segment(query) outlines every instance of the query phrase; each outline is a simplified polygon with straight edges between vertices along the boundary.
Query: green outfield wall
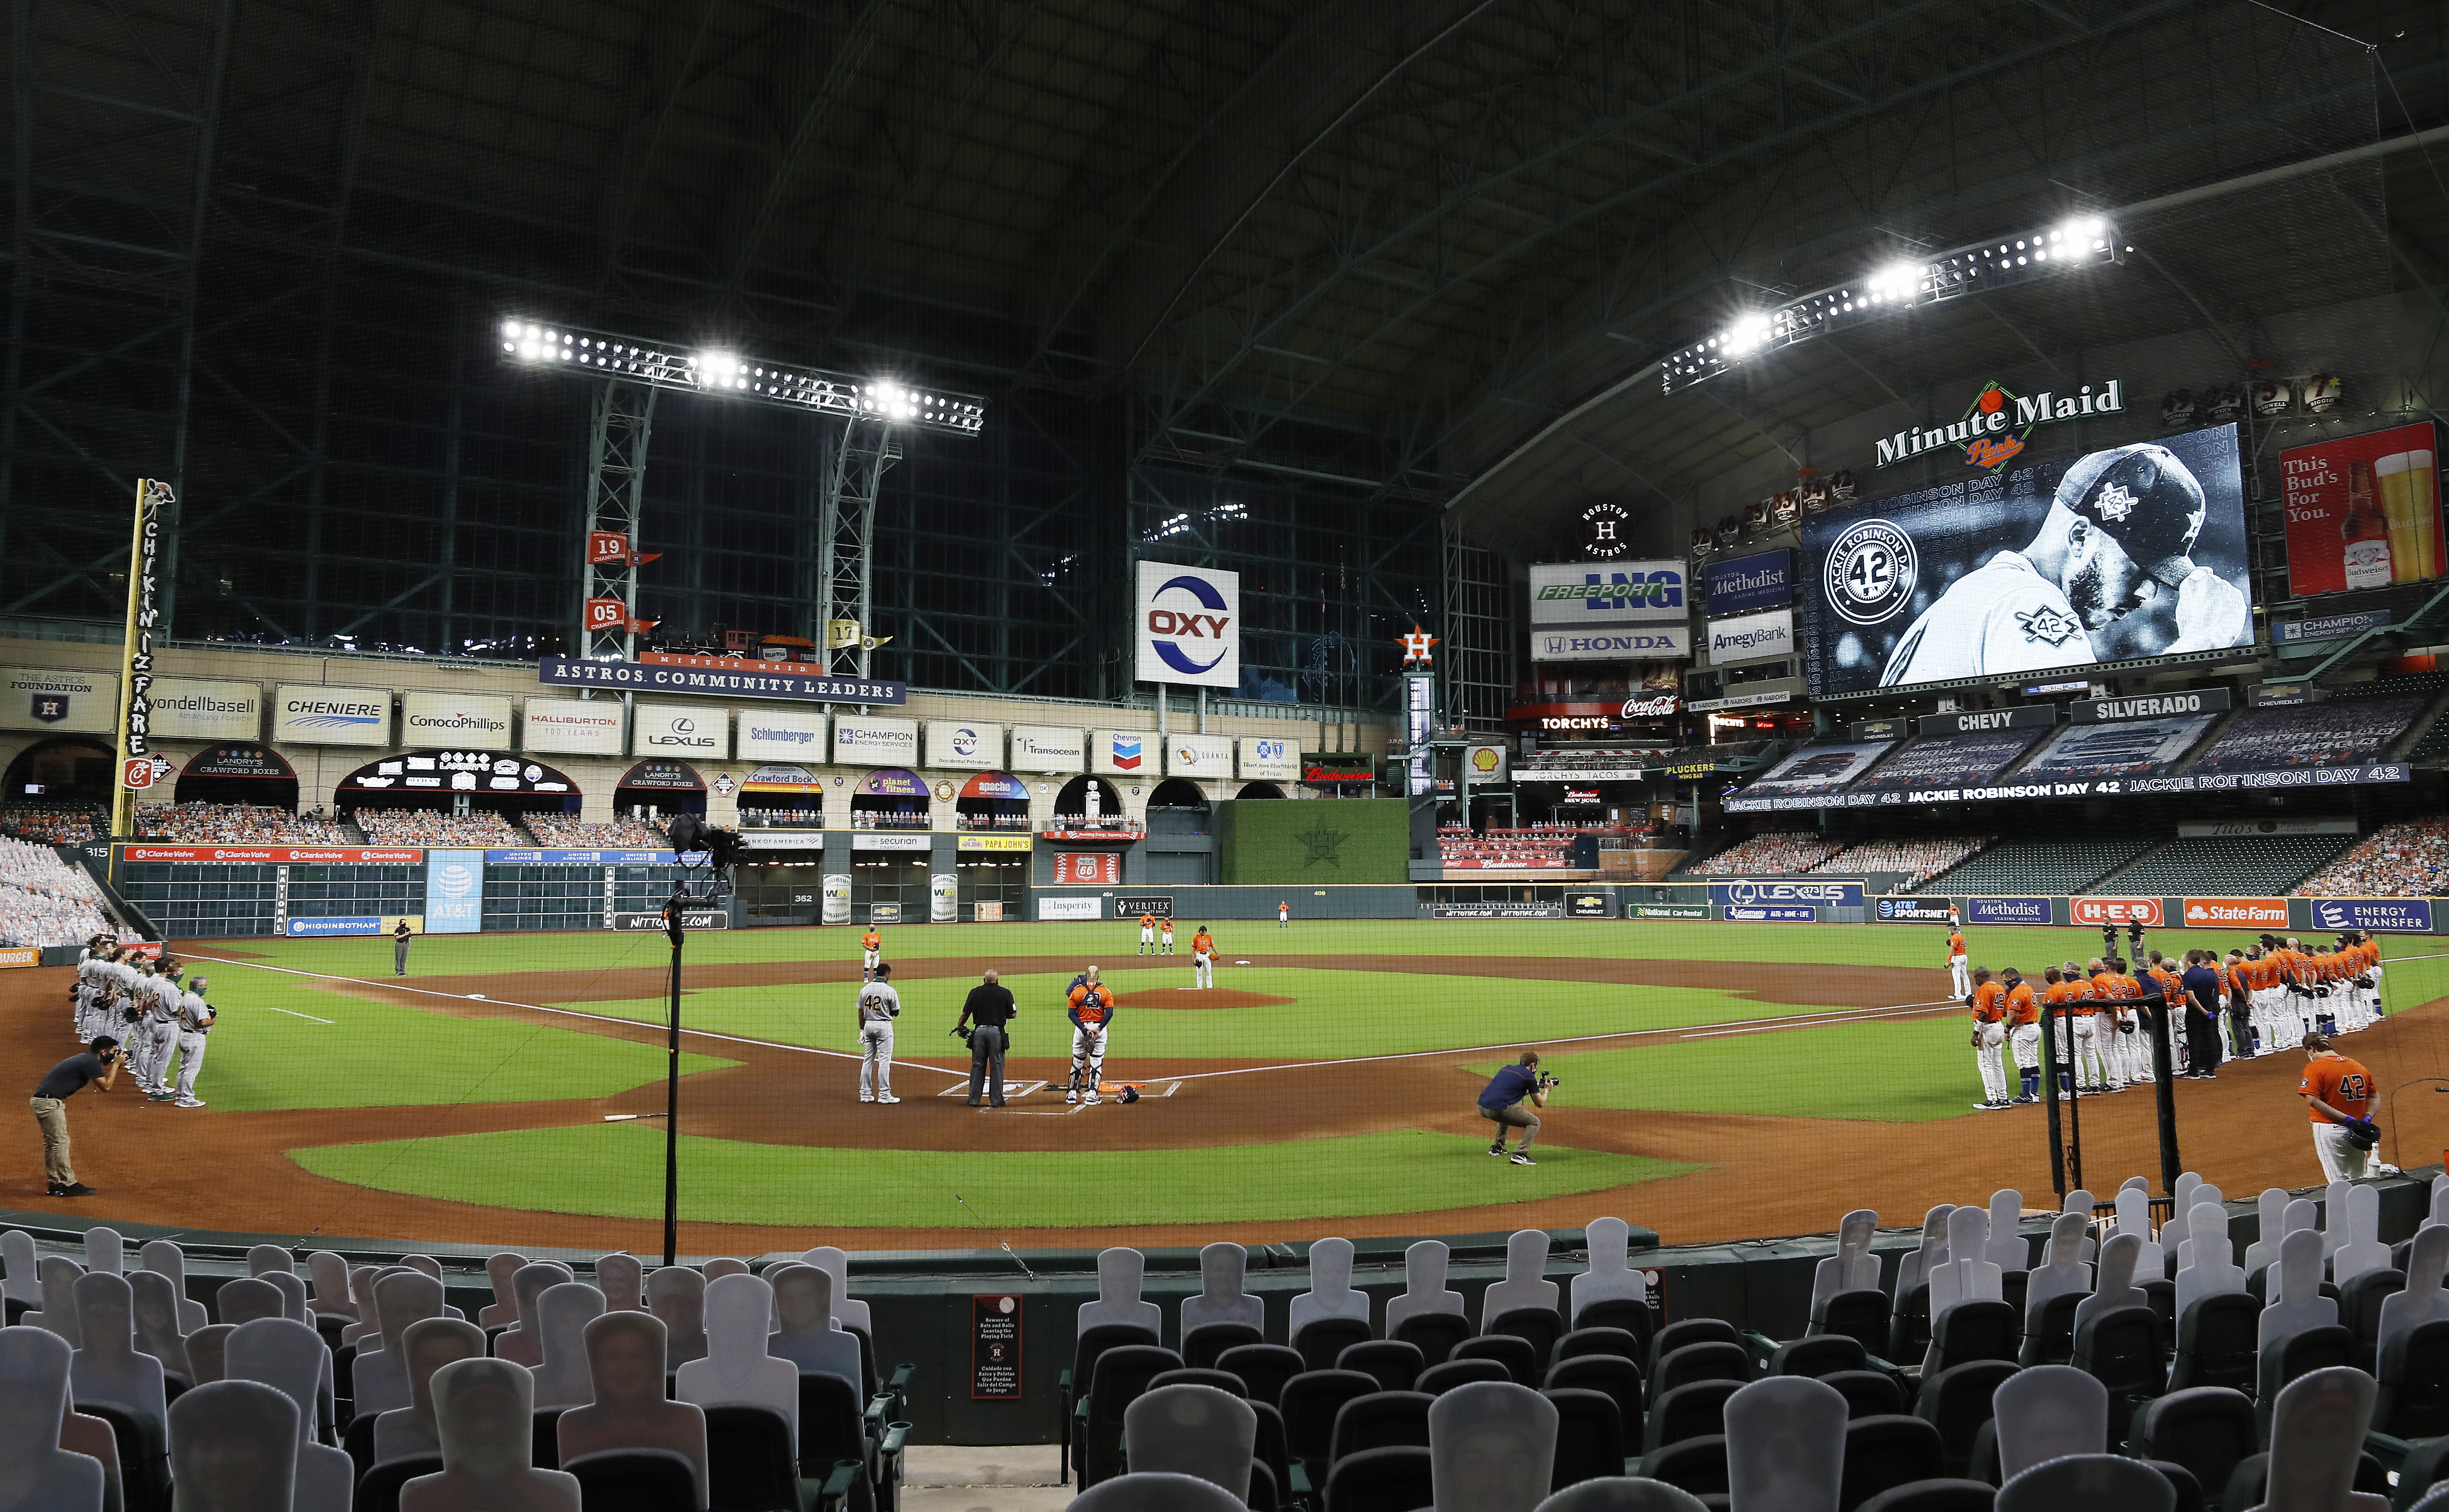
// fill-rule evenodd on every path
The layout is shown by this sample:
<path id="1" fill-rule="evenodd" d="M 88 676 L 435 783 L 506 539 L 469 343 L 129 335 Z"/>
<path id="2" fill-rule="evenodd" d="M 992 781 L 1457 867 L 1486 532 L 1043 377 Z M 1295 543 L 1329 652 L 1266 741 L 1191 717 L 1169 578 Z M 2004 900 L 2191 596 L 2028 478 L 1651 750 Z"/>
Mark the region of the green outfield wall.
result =
<path id="1" fill-rule="evenodd" d="M 1410 818 L 1408 802 L 1400 799 L 1345 799 L 1308 803 L 1229 801 L 1213 805 L 1221 854 L 1220 882 L 1225 885 L 1314 886 L 1405 882 L 1409 877 Z"/>

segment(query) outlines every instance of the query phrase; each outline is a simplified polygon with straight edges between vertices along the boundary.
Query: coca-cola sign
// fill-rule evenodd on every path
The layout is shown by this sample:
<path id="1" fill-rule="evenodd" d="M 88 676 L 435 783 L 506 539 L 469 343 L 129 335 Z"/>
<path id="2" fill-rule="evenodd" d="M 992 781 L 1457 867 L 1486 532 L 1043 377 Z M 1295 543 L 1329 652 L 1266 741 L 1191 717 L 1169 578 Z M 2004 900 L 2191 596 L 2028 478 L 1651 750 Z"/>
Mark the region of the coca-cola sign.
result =
<path id="1" fill-rule="evenodd" d="M 1626 700 L 1621 708 L 1620 717 L 1627 720 L 1669 717 L 1676 713 L 1680 706 L 1679 695 L 1668 693 L 1636 695 Z"/>

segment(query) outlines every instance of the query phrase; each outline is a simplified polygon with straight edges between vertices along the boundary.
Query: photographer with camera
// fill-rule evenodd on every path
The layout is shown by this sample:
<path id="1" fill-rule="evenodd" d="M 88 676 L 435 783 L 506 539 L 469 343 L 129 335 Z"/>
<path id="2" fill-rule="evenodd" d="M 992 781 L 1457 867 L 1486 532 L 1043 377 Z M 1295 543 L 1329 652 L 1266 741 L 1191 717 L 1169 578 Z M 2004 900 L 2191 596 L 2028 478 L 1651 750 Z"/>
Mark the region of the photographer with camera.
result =
<path id="1" fill-rule="evenodd" d="M 2298 1089 L 2308 1109 L 2317 1158 L 2327 1181 L 2355 1181 L 2368 1175 L 2371 1153 L 2378 1144 L 2379 1127 L 2366 1115 L 2373 1095 L 2369 1073 L 2360 1062 L 2332 1051 L 2328 1037 L 2317 1030 L 2304 1033 L 2302 1043 L 2310 1062 Z"/>
<path id="2" fill-rule="evenodd" d="M 110 1091 L 118 1076 L 119 1040 L 107 1034 L 93 1038 L 88 1049 L 55 1065 L 42 1079 L 29 1102 L 42 1134 L 49 1195 L 74 1197 L 95 1194 L 95 1190 L 78 1181 L 70 1162 L 70 1139 L 65 1114 L 65 1100 L 90 1083 L 104 1092 Z"/>
<path id="3" fill-rule="evenodd" d="M 982 1089 L 988 1093 L 993 1107 L 1005 1107 L 1004 1061 L 1008 1047 L 1007 1024 L 1017 1011 L 1012 993 L 999 984 L 999 973 L 991 969 L 984 973 L 981 984 L 970 990 L 953 1034 L 964 1039 L 973 1054 L 967 1106 L 979 1107 Z"/>
<path id="4" fill-rule="evenodd" d="M 1518 1147 L 1510 1154 L 1512 1164 L 1526 1166 L 1537 1164 L 1529 1153 L 1542 1123 L 1531 1107 L 1546 1107 L 1548 1091 L 1558 1084 L 1557 1079 L 1536 1071 L 1540 1058 L 1536 1052 L 1525 1051 L 1514 1065 L 1502 1068 L 1484 1088 L 1478 1098 L 1478 1115 L 1497 1125 L 1498 1133 L 1489 1151 L 1492 1155 L 1507 1156 L 1506 1128 L 1521 1128 L 1524 1132 Z"/>

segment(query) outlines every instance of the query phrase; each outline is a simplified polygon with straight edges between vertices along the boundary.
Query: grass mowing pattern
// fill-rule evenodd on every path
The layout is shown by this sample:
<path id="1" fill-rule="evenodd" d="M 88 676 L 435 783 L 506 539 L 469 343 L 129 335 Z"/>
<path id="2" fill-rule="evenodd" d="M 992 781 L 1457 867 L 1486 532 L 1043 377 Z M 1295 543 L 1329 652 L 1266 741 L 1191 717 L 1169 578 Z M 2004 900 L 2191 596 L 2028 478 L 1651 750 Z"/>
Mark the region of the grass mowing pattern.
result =
<path id="1" fill-rule="evenodd" d="M 1539 1145 L 1537 1166 L 1525 1168 L 1488 1158 L 1477 1139 L 1409 1131 L 1211 1150 L 1014 1152 L 984 1157 L 974 1152 L 783 1147 L 681 1136 L 683 1219 L 701 1222 L 860 1227 L 962 1227 L 966 1218 L 953 1192 L 999 1228 L 1259 1222 L 1466 1208 L 1592 1192 L 1679 1174 L 1695 1168 L 1639 1156 Z M 292 1152 L 292 1160 L 314 1173 L 383 1191 L 529 1210 L 642 1219 L 662 1214 L 664 1140 L 660 1130 L 617 1125 L 558 1128 L 317 1148 Z"/>

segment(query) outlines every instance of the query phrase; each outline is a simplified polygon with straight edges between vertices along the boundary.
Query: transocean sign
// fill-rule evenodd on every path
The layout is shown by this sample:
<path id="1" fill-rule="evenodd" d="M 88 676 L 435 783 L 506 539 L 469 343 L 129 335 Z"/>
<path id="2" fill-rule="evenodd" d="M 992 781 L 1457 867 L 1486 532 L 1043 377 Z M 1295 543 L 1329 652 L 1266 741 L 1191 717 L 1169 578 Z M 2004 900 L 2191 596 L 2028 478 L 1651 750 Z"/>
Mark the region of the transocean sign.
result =
<path id="1" fill-rule="evenodd" d="M 1875 466 L 1884 467 L 1951 446 L 1961 450 L 1966 465 L 1994 472 L 2026 450 L 2026 438 L 2035 426 L 2124 411 L 2122 380 L 2111 379 L 2098 389 L 2085 383 L 2072 396 L 2047 392 L 2018 397 L 1996 382 L 1983 387 L 1958 421 L 1926 427 L 1913 426 L 1875 442 Z"/>

